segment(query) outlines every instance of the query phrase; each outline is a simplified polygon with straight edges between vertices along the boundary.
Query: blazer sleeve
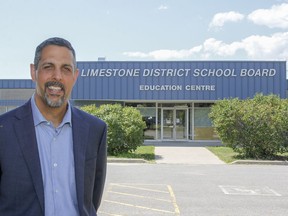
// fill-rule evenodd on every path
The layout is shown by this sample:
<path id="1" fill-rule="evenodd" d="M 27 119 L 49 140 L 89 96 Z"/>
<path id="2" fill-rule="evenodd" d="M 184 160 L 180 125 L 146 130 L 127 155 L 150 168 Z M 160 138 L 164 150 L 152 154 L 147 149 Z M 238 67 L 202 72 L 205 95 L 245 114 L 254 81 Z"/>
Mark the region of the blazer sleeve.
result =
<path id="1" fill-rule="evenodd" d="M 105 126 L 103 130 L 102 137 L 98 150 L 97 159 L 96 170 L 94 186 L 93 197 L 93 203 L 96 210 L 96 213 L 100 205 L 103 193 L 105 182 L 106 177 L 107 161 L 107 147 L 106 143 L 107 137 L 107 126 L 105 123 Z"/>

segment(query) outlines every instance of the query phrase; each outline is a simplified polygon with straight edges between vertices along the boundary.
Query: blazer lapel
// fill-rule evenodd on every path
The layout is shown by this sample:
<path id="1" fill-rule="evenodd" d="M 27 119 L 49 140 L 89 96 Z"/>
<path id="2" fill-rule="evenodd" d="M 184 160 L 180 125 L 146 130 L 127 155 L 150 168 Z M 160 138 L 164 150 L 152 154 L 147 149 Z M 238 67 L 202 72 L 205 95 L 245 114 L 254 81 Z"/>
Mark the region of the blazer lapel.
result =
<path id="1" fill-rule="evenodd" d="M 85 162 L 86 146 L 88 142 L 89 126 L 86 122 L 84 122 L 82 118 L 78 115 L 78 111 L 74 108 L 72 108 L 72 117 L 73 143 L 75 170 L 75 178 L 76 184 L 77 198 L 79 209 L 83 209 L 84 193 L 84 174 Z M 80 215 L 82 215 L 82 212 L 80 212 Z"/>
<path id="2" fill-rule="evenodd" d="M 17 117 L 19 121 L 15 121 L 14 127 L 15 127 L 16 136 L 18 137 L 21 148 L 29 170 L 30 171 L 32 180 L 34 184 L 35 190 L 39 200 L 42 209 L 44 212 L 44 193 L 42 175 L 37 143 L 33 119 L 30 99 L 19 111 L 16 115 L 16 119 Z"/>

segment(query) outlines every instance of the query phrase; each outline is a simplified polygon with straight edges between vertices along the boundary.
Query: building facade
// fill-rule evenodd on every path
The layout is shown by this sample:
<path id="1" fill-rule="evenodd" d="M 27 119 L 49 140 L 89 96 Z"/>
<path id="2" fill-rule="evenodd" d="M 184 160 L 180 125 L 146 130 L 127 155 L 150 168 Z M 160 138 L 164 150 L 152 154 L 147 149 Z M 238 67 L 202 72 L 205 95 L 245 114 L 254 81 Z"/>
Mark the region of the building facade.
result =
<path id="1" fill-rule="evenodd" d="M 79 70 L 79 76 L 71 96 L 71 102 L 77 106 L 92 104 L 100 105 L 110 103 L 119 103 L 125 106 L 133 106 L 140 110 L 147 127 L 144 133 L 145 139 L 162 140 L 218 140 L 208 116 L 212 105 L 218 100 L 236 97 L 240 99 L 252 98 L 256 93 L 269 94 L 274 94 L 286 99 L 286 61 L 148 61 L 96 61 L 94 62 L 77 62 Z M 5 112 L 20 105 L 30 97 L 33 92 L 34 86 L 33 82 L 29 80 L 0 80 L 0 112 Z"/>

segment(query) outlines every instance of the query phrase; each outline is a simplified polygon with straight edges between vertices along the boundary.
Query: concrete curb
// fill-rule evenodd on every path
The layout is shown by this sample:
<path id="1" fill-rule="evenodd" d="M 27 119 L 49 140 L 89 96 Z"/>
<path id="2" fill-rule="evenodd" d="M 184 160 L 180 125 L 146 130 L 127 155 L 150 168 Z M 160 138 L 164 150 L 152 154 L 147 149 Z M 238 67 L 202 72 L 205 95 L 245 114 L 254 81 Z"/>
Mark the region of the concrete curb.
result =
<path id="1" fill-rule="evenodd" d="M 238 160 L 231 163 L 229 164 L 234 165 L 283 165 L 287 166 L 288 165 L 288 161 L 276 161 L 258 160 Z M 143 159 L 125 158 L 107 158 L 107 162 L 110 163 L 147 163 L 149 162 Z"/>
<path id="2" fill-rule="evenodd" d="M 126 158 L 109 158 L 108 156 L 107 161 L 109 163 L 147 163 L 147 161 L 143 159 Z"/>
<path id="3" fill-rule="evenodd" d="M 288 165 L 288 161 L 276 161 L 260 160 L 239 160 L 235 161 L 229 164 L 235 164 L 235 165 L 239 164 L 254 165 Z"/>

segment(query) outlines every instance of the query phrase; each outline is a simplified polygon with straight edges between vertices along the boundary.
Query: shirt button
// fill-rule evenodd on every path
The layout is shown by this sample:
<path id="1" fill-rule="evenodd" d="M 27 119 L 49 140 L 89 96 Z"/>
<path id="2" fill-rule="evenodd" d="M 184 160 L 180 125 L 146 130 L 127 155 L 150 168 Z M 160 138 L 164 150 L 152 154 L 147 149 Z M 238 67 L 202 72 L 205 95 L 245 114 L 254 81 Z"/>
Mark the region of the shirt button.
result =
<path id="1" fill-rule="evenodd" d="M 53 166 L 56 167 L 59 165 L 56 163 L 54 163 Z"/>
<path id="2" fill-rule="evenodd" d="M 56 193 L 60 192 L 56 189 L 55 192 Z"/>

